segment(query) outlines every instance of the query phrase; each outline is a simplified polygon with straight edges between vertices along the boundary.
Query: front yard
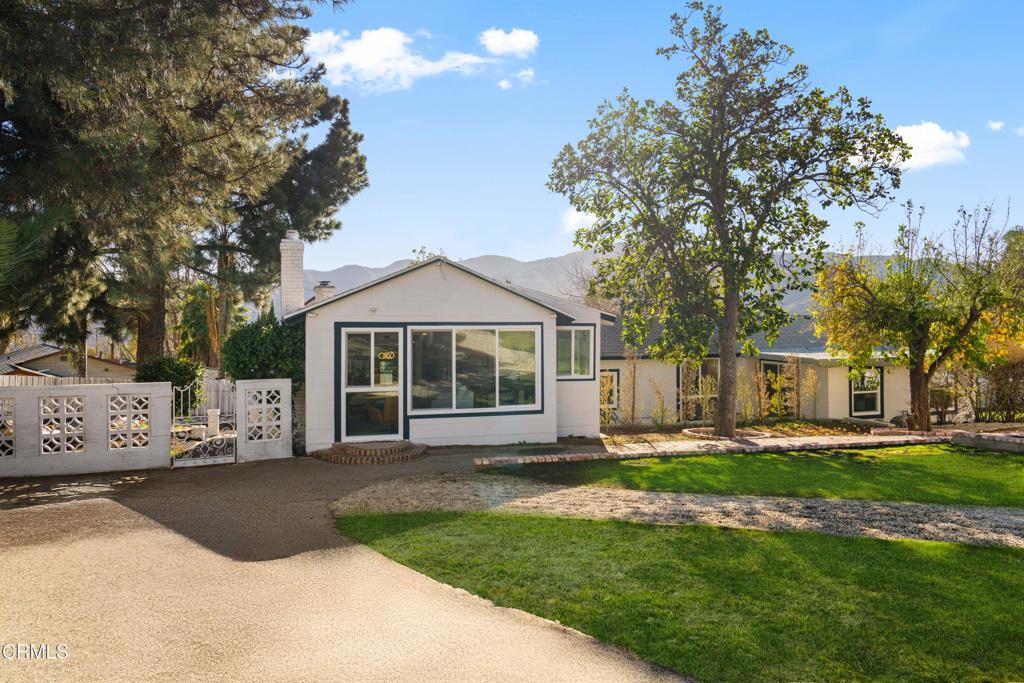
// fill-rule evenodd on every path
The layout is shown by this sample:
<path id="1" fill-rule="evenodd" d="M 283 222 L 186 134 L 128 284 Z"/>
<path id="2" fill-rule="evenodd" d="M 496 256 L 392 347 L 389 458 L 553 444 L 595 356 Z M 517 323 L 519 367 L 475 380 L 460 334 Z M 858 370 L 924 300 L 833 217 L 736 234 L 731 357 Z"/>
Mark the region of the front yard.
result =
<path id="1" fill-rule="evenodd" d="M 568 464 L 536 464 L 502 470 L 551 483 L 608 486 L 644 490 L 735 495 L 765 495 L 905 501 L 943 504 L 1024 507 L 1024 455 L 949 445 L 925 445 L 887 448 L 752 454 L 714 454 L 632 460 L 607 460 Z"/>
<path id="2" fill-rule="evenodd" d="M 944 444 L 841 451 L 694 455 L 670 458 L 510 466 L 499 471 L 517 477 L 471 474 L 382 482 L 340 500 L 339 531 L 422 573 L 507 606 L 555 620 L 699 681 L 1007 681 L 1024 679 L 1024 621 L 1018 617 L 1024 602 L 1024 550 L 1018 547 L 985 547 L 966 542 L 1017 545 L 1024 536 L 1024 519 L 1018 509 L 977 510 L 964 505 L 1024 507 L 1024 456 Z M 950 535 L 954 527 L 993 523 L 1000 538 Z M 784 498 L 674 499 L 675 494 L 771 495 Z M 936 538 L 968 541 L 963 543 L 870 538 L 880 532 L 887 538 Z M 841 499 L 949 504 L 949 508 Z M 830 498 L 832 502 L 787 500 L 786 496 Z M 800 519 L 818 517 L 822 526 L 800 526 Z M 920 527 L 905 521 L 923 513 Z M 817 528 L 828 533 L 785 530 Z"/>
<path id="3" fill-rule="evenodd" d="M 340 531 L 431 577 L 488 598 L 498 604 L 532 612 L 633 651 L 648 660 L 703 681 L 802 681 L 1013 680 L 1024 677 L 1024 623 L 1018 616 L 1024 601 L 1024 551 L 920 541 L 884 541 L 794 532 L 777 533 L 696 526 L 660 526 L 502 514 L 504 513 L 359 514 L 338 519 Z"/>

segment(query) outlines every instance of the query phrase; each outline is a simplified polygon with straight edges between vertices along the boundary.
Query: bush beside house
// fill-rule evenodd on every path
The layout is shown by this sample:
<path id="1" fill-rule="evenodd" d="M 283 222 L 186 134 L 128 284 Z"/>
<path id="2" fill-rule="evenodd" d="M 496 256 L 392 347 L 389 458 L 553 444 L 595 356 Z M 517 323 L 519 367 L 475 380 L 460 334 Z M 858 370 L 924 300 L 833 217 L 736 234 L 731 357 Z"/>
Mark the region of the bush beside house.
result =
<path id="1" fill-rule="evenodd" d="M 305 404 L 303 391 L 305 359 L 305 326 L 285 324 L 272 316 L 263 316 L 234 330 L 225 343 L 222 350 L 223 368 L 226 374 L 235 380 L 244 379 L 286 378 L 292 379 L 293 454 L 301 455 L 305 454 Z"/>

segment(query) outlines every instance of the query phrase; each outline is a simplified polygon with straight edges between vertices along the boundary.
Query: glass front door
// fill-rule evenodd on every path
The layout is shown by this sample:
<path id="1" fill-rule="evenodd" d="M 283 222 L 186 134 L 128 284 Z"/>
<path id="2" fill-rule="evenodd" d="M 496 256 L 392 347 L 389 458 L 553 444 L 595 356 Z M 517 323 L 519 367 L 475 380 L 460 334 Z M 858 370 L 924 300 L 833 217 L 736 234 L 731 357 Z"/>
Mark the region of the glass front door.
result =
<path id="1" fill-rule="evenodd" d="M 342 441 L 386 440 L 400 437 L 403 411 L 401 369 L 400 331 L 396 329 L 343 330 L 342 353 L 343 405 L 338 407 L 342 414 Z"/>

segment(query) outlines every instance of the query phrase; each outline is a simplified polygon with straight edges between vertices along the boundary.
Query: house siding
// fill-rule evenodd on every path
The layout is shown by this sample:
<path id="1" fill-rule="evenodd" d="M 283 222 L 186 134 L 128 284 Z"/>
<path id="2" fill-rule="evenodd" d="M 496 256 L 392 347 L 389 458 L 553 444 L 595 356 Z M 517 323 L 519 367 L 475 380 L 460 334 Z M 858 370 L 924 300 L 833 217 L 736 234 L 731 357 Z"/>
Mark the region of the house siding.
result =
<path id="1" fill-rule="evenodd" d="M 676 365 L 642 357 L 633 361 L 618 359 L 601 359 L 601 370 L 619 370 L 619 416 L 625 415 L 623 402 L 628 400 L 632 369 L 636 371 L 637 419 L 642 422 L 652 422 L 657 404 L 657 389 L 661 390 L 667 408 L 674 409 L 677 393 Z M 845 419 L 850 417 L 848 368 L 844 366 L 826 365 L 802 359 L 800 363 L 801 369 L 800 416 L 809 419 Z M 769 358 L 742 356 L 737 359 L 737 414 L 740 419 L 752 419 L 758 412 L 756 373 L 761 372 L 761 360 L 782 360 L 782 355 L 774 354 Z M 887 421 L 909 409 L 909 374 L 905 368 L 886 367 L 883 381 L 883 419 Z"/>
<path id="2" fill-rule="evenodd" d="M 306 343 L 306 447 L 309 452 L 330 446 L 336 440 L 335 374 L 341 359 L 336 358 L 335 339 L 337 324 L 380 325 L 401 325 L 404 334 L 408 326 L 458 324 L 541 325 L 542 374 L 538 381 L 540 409 L 470 416 L 448 413 L 438 416 L 406 415 L 409 440 L 430 445 L 461 444 L 500 444 L 521 442 L 554 442 L 560 432 L 595 435 L 599 428 L 597 381 L 557 383 L 555 372 L 556 317 L 553 311 L 454 267 L 439 263 L 410 271 L 394 279 L 330 302 L 305 315 Z M 590 401 L 577 394 L 586 388 L 560 390 L 559 384 L 590 385 L 594 397 Z M 408 386 L 404 377 L 404 405 L 408 405 Z M 559 420 L 564 397 L 568 413 Z M 599 322 L 599 313 L 593 312 L 594 319 L 579 322 Z"/>

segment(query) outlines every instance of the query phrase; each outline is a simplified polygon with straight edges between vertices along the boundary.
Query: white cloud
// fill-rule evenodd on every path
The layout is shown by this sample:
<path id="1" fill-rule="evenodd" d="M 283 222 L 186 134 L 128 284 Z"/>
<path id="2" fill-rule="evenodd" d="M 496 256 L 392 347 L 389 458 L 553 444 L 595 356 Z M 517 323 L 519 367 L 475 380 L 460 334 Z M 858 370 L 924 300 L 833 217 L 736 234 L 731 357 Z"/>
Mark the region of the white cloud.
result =
<path id="1" fill-rule="evenodd" d="M 362 32 L 358 38 L 348 38 L 348 32 L 336 33 L 330 30 L 311 33 L 306 42 L 306 51 L 314 62 L 322 62 L 325 66 L 327 80 L 334 85 L 354 84 L 367 90 L 380 91 L 404 90 L 410 88 L 417 79 L 450 72 L 470 73 L 494 60 L 472 53 L 449 51 L 437 59 L 430 59 L 410 49 L 414 38 L 395 28 L 383 27 Z"/>
<path id="2" fill-rule="evenodd" d="M 515 28 L 508 32 L 501 29 L 492 28 L 482 32 L 479 37 L 479 42 L 490 54 L 498 56 L 513 56 L 521 58 L 525 58 L 536 49 L 539 43 L 539 37 L 533 31 Z"/>
<path id="3" fill-rule="evenodd" d="M 999 131 L 1003 129 L 1004 125 L 1004 121 L 999 121 L 989 120 L 987 124 L 990 129 L 994 131 Z"/>
<path id="4" fill-rule="evenodd" d="M 523 69 L 515 74 L 515 77 L 523 83 L 526 84 L 530 84 L 534 83 L 535 75 L 535 70 L 530 67 Z"/>
<path id="5" fill-rule="evenodd" d="M 1014 132 L 1019 136 L 1024 136 L 1024 127 L 1020 127 L 1014 130 Z"/>
<path id="6" fill-rule="evenodd" d="M 512 86 L 511 82 L 507 79 L 501 79 L 497 84 L 499 88 L 503 90 L 509 90 Z"/>
<path id="7" fill-rule="evenodd" d="M 905 169 L 918 169 L 942 164 L 962 162 L 965 158 L 964 151 L 971 144 L 968 135 L 962 131 L 946 131 L 935 122 L 923 122 L 919 124 L 898 127 L 894 130 L 912 147 L 912 157 L 903 164 Z"/>
<path id="8" fill-rule="evenodd" d="M 571 207 L 562 212 L 561 221 L 563 232 L 570 234 L 575 234 L 578 230 L 591 227 L 596 222 L 597 218 L 591 214 L 580 212 Z"/>

